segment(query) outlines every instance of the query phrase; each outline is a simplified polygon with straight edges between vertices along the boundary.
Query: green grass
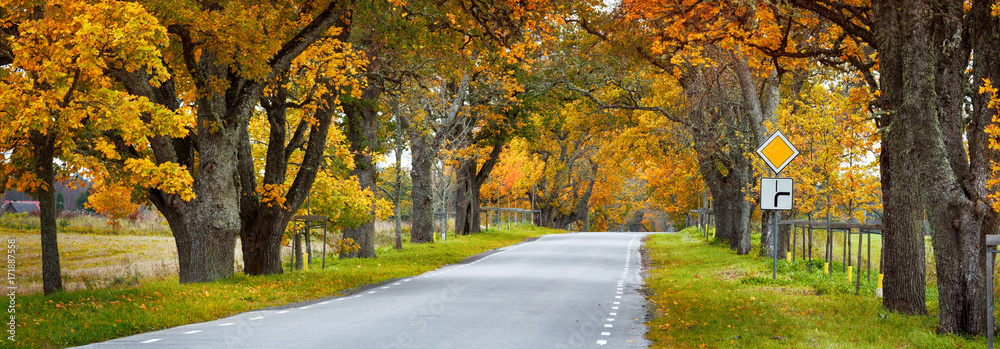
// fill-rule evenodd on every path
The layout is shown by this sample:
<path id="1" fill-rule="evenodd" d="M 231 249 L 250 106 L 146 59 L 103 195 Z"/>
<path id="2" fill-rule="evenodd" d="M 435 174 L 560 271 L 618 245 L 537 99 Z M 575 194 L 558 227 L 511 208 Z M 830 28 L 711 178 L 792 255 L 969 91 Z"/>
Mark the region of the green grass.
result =
<path id="1" fill-rule="evenodd" d="M 649 330 L 647 336 L 657 348 L 724 348 L 728 347 L 771 348 L 976 348 L 985 346 L 985 340 L 936 334 L 936 297 L 928 297 L 930 316 L 909 316 L 885 312 L 874 292 L 876 276 L 868 283 L 863 276 L 860 294 L 855 296 L 854 282 L 849 282 L 837 262 L 831 269 L 837 270 L 829 276 L 822 274 L 822 262 L 814 259 L 814 273 L 807 273 L 805 262 L 799 261 L 790 265 L 783 260 L 779 262 L 778 279 L 772 280 L 772 260 L 757 256 L 756 249 L 746 256 L 738 256 L 722 244 L 706 242 L 697 234 L 687 230 L 681 233 L 651 235 L 646 244 L 650 261 L 647 280 L 652 319 L 647 323 Z"/>
<path id="2" fill-rule="evenodd" d="M 137 287 L 57 293 L 49 296 L 25 295 L 16 298 L 17 334 L 15 348 L 48 348 L 81 345 L 145 332 L 216 319 L 246 311 L 342 295 L 357 287 L 420 274 L 485 251 L 517 243 L 526 238 L 561 232 L 555 230 L 519 225 L 509 230 L 497 230 L 461 237 L 454 237 L 432 244 L 405 244 L 402 251 L 385 248 L 378 248 L 378 258 L 337 260 L 334 256 L 328 256 L 326 269 L 319 270 L 316 258 L 310 270 L 269 276 L 251 277 L 241 275 L 211 283 L 179 285 L 176 279 L 148 283 Z"/>

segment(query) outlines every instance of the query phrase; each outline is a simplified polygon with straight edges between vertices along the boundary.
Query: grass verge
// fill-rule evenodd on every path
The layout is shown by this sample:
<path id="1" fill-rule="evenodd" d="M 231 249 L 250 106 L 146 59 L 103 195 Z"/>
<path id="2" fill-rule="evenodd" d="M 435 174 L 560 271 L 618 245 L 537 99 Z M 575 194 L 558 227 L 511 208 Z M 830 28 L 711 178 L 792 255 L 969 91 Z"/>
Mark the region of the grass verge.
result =
<path id="1" fill-rule="evenodd" d="M 241 275 L 211 283 L 180 285 L 176 279 L 148 283 L 137 287 L 57 293 L 49 296 L 25 295 L 16 298 L 16 340 L 13 347 L 28 348 L 52 348 L 81 345 L 145 332 L 216 319 L 247 311 L 344 295 L 352 290 L 362 286 L 420 274 L 489 250 L 515 244 L 526 238 L 561 232 L 549 229 L 526 226 L 521 226 L 506 230 L 497 230 L 454 238 L 432 244 L 404 244 L 404 250 L 380 248 L 376 259 L 327 259 L 327 268 L 320 270 L 315 262 L 311 270 L 270 276 L 252 277 Z M 5 338 L 1 338 L 5 348 L 10 342 Z"/>
<path id="2" fill-rule="evenodd" d="M 809 274 L 803 261 L 790 265 L 780 260 L 777 280 L 772 280 L 771 259 L 757 256 L 756 250 L 749 255 L 739 256 L 721 244 L 707 243 L 694 232 L 685 231 L 680 233 L 651 235 L 645 244 L 647 263 L 647 285 L 651 319 L 647 324 L 649 331 L 647 335 L 655 348 L 713 348 L 736 347 L 759 348 L 962 348 L 985 347 L 985 339 L 936 334 L 937 316 L 909 316 L 885 312 L 874 292 L 874 285 L 863 280 L 860 295 L 854 296 L 855 286 L 840 272 L 827 276 L 822 273 L 822 263 Z M 936 304 L 928 304 L 928 310 L 936 311 Z"/>

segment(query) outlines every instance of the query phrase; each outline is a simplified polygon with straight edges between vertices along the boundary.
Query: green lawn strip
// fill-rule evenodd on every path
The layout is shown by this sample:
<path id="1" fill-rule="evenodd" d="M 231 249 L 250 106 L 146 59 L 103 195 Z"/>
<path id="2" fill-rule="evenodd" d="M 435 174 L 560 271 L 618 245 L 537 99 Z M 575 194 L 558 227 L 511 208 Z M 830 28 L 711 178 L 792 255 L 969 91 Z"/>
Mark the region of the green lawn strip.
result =
<path id="1" fill-rule="evenodd" d="M 985 346 L 985 340 L 935 334 L 937 318 L 933 316 L 907 316 L 883 311 L 879 298 L 874 296 L 874 280 L 868 283 L 863 275 L 860 295 L 854 296 L 855 284 L 847 280 L 838 263 L 833 274 L 829 276 L 822 274 L 822 261 L 814 261 L 813 274 L 807 273 L 805 262 L 799 261 L 790 265 L 783 260 L 779 263 L 778 280 L 772 280 L 772 260 L 757 256 L 757 249 L 749 255 L 739 256 L 722 244 L 706 243 L 693 230 L 674 234 L 658 234 L 650 236 L 646 244 L 650 266 L 646 280 L 653 319 L 647 323 L 649 330 L 647 337 L 659 348 L 735 347 L 764 348 L 968 348 Z M 936 304 L 928 304 L 929 310 L 936 310 Z"/>
<path id="2" fill-rule="evenodd" d="M 361 286 L 420 274 L 489 250 L 515 244 L 526 238 L 561 232 L 556 230 L 524 226 L 508 230 L 494 231 L 454 238 L 432 244 L 404 244 L 404 250 L 380 249 L 376 259 L 327 259 L 327 269 L 319 270 L 319 259 L 314 259 L 313 267 L 308 271 L 258 277 L 237 276 L 211 283 L 179 285 L 176 280 L 149 283 L 135 288 L 112 289 L 58 293 L 48 296 L 28 295 L 17 297 L 17 348 L 49 348 L 81 345 L 145 332 L 216 319 L 247 311 L 342 295 Z"/>

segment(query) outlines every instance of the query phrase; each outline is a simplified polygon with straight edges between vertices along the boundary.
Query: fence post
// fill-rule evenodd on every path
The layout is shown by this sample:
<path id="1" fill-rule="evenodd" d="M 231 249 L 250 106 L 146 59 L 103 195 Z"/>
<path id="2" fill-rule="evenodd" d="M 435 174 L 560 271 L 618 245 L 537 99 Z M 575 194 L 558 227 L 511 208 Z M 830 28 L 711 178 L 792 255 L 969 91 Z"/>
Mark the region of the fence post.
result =
<path id="1" fill-rule="evenodd" d="M 986 268 L 988 285 L 987 290 L 987 305 L 986 309 L 987 325 L 988 348 L 993 349 L 994 333 L 994 300 L 993 296 L 994 290 L 994 253 L 1000 252 L 995 247 L 1000 244 L 1000 235 L 986 235 L 986 242 L 985 251 L 987 254 L 987 264 Z"/>

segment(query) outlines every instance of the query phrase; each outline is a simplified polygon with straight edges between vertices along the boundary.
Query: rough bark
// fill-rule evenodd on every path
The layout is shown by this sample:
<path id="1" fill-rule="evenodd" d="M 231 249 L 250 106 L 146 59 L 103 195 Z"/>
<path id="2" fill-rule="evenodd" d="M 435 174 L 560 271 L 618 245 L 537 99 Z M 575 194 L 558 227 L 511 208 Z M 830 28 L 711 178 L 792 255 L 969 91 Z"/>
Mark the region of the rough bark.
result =
<path id="1" fill-rule="evenodd" d="M 900 14 L 897 10 L 897 3 L 890 1 L 877 1 L 873 9 L 877 19 L 875 29 L 878 42 L 881 66 L 880 77 L 880 86 L 882 93 L 881 107 L 889 113 L 883 116 L 880 125 L 883 131 L 880 158 L 881 183 L 883 194 L 884 211 L 883 252 L 884 291 L 883 304 L 888 309 L 909 314 L 926 314 L 925 284 L 924 242 L 919 230 L 923 213 L 912 208 L 922 201 L 916 174 L 909 151 L 914 145 L 909 125 L 913 123 L 909 114 L 902 112 L 903 79 L 903 51 L 898 45 L 900 37 Z"/>
<path id="2" fill-rule="evenodd" d="M 477 165 L 475 158 L 460 159 L 456 172 L 455 210 L 456 214 L 455 227 L 456 234 L 467 235 L 473 233 L 479 232 L 479 224 L 478 220 L 479 202 L 478 189 L 476 185 L 475 174 Z"/>
<path id="3" fill-rule="evenodd" d="M 761 230 L 762 230 L 760 255 L 764 257 L 771 258 L 775 258 L 773 237 L 777 236 L 777 253 L 776 255 L 778 259 L 785 259 L 789 246 L 790 229 L 788 225 L 779 225 L 776 236 L 774 233 L 774 220 L 781 221 L 788 215 L 783 211 L 764 210 L 762 216 Z"/>
<path id="4" fill-rule="evenodd" d="M 395 194 L 393 198 L 394 210 L 395 232 L 395 249 L 400 250 L 403 248 L 402 243 L 402 219 L 401 215 L 402 211 L 400 206 L 401 202 L 402 188 L 402 174 L 401 159 L 403 148 L 403 139 L 402 122 L 398 116 L 400 111 L 396 110 L 395 113 L 397 115 L 396 132 L 395 162 L 396 166 L 394 185 L 394 192 Z"/>
<path id="5" fill-rule="evenodd" d="M 709 188 L 715 203 L 714 214 L 716 221 L 716 238 L 729 241 L 731 248 L 739 254 L 748 254 L 751 248 L 750 217 L 752 210 L 745 191 L 753 178 L 754 169 L 750 156 L 756 147 L 758 136 L 761 132 L 763 112 L 750 78 L 749 67 L 737 57 L 732 61 L 736 67 L 735 75 L 694 69 L 680 81 L 685 93 L 692 102 L 688 107 L 688 128 L 692 135 L 699 166 L 699 172 Z M 721 86 L 733 86 L 737 95 Z"/>
<path id="6" fill-rule="evenodd" d="M 432 169 L 435 153 L 430 147 L 428 136 L 417 134 L 411 134 L 411 146 L 412 166 L 411 173 L 412 185 L 411 196 L 412 206 L 411 243 L 433 243 L 433 227 L 432 177 Z"/>
<path id="7" fill-rule="evenodd" d="M 55 135 L 51 133 L 42 134 L 33 132 L 29 137 L 33 149 L 34 161 L 33 168 L 36 176 L 42 181 L 42 185 L 37 188 L 33 194 L 39 203 L 40 233 L 42 265 L 43 293 L 46 295 L 63 290 L 57 235 L 54 180 L 55 176 L 54 160 L 55 148 Z"/>
<path id="8" fill-rule="evenodd" d="M 375 194 L 378 190 L 375 183 L 376 175 L 376 168 L 374 158 L 377 145 L 377 127 L 379 115 L 377 108 L 378 100 L 382 93 L 382 89 L 373 83 L 368 85 L 362 93 L 361 99 L 347 101 L 343 105 L 346 135 L 355 165 L 352 175 L 357 177 L 361 190 L 369 190 Z M 351 227 L 343 229 L 343 236 L 354 240 L 361 247 L 357 251 L 341 254 L 341 258 L 375 258 L 375 233 L 374 220 L 362 223 L 355 227 Z M 374 213 L 374 206 L 369 211 Z"/>
<path id="9" fill-rule="evenodd" d="M 936 138 L 941 140 L 939 146 L 916 149 L 917 156 L 942 156 L 947 161 L 920 162 L 920 174 L 926 188 L 928 220 L 932 231 L 939 290 L 939 329 L 944 332 L 981 334 L 986 332 L 985 295 L 987 290 L 984 245 L 986 233 L 997 232 L 998 214 L 990 209 L 988 194 L 996 189 L 988 187 L 987 180 L 991 175 L 990 162 L 997 160 L 997 151 L 987 148 L 988 136 L 985 131 L 996 111 L 988 108 L 988 95 L 973 93 L 971 123 L 963 130 L 965 123 L 963 116 L 964 82 L 967 78 L 963 73 L 971 51 L 976 53 L 973 64 L 974 93 L 984 80 L 998 78 L 998 20 L 990 14 L 989 1 L 974 2 L 963 29 L 961 20 L 963 3 L 958 0 L 923 4 L 924 10 L 911 10 L 910 16 L 922 15 L 927 23 L 921 23 L 932 30 L 934 42 L 942 44 L 936 53 L 936 77 L 935 86 L 937 119 L 927 120 L 934 115 L 918 114 L 926 118 L 914 130 L 917 143 Z M 969 157 L 965 157 L 964 139 L 969 141 Z M 929 104 L 920 98 L 918 104 Z"/>
<path id="10" fill-rule="evenodd" d="M 479 196 L 480 190 L 497 162 L 503 147 L 503 142 L 494 145 L 489 156 L 477 172 L 477 158 L 462 159 L 456 172 L 457 181 L 456 186 L 456 233 L 464 235 L 480 232 L 480 200 Z"/>
<path id="11" fill-rule="evenodd" d="M 411 242 L 418 243 L 433 243 L 434 226 L 433 187 L 432 169 L 437 158 L 438 151 L 448 135 L 452 134 L 455 128 L 460 126 L 462 122 L 459 118 L 468 93 L 471 74 L 465 73 L 458 84 L 445 82 L 441 87 L 440 102 L 439 106 L 425 105 L 430 119 L 426 119 L 419 125 L 414 124 L 403 114 L 399 114 L 404 128 L 408 129 L 411 147 L 412 165 L 411 173 L 412 187 L 411 193 L 412 207 Z M 443 113 L 439 111 L 441 106 L 448 107 Z"/>
<path id="12" fill-rule="evenodd" d="M 751 208 L 744 191 L 748 182 L 748 172 L 733 170 L 726 176 L 722 176 L 717 169 L 704 165 L 709 164 L 714 165 L 714 161 L 700 161 L 699 169 L 711 192 L 715 205 L 713 209 L 716 222 L 716 237 L 728 241 L 731 249 L 740 254 L 749 254 L 751 243 L 751 236 L 749 229 Z"/>

